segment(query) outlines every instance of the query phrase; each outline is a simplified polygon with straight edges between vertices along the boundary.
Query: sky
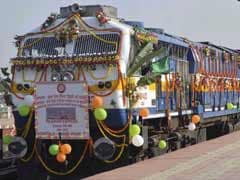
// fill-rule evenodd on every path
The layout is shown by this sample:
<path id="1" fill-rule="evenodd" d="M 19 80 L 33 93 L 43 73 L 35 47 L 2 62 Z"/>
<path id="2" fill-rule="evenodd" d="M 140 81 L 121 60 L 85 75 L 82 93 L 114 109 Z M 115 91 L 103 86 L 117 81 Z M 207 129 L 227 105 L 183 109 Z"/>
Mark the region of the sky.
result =
<path id="1" fill-rule="evenodd" d="M 143 21 L 145 26 L 148 27 L 162 28 L 166 32 L 175 35 L 182 36 L 194 41 L 209 41 L 218 45 L 222 45 L 231 48 L 240 49 L 240 3 L 236 0 L 1 0 L 0 11 L 1 26 L 0 31 L 0 66 L 9 66 L 9 62 L 10 58 L 16 56 L 16 49 L 14 45 L 14 35 L 22 35 L 42 24 L 51 12 L 59 12 L 60 7 L 70 5 L 74 3 L 79 3 L 80 5 L 97 4 L 111 5 L 117 7 L 119 17 L 129 20 Z"/>

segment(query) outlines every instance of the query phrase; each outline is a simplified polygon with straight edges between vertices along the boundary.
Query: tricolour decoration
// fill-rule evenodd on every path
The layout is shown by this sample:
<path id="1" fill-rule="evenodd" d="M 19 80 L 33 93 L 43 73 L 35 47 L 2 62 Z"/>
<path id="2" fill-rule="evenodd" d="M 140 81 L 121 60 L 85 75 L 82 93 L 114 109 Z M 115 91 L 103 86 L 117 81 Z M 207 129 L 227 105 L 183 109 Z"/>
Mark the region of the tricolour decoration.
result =
<path id="1" fill-rule="evenodd" d="M 231 103 L 227 103 L 227 110 L 231 110 L 234 109 L 234 105 Z"/>
<path id="2" fill-rule="evenodd" d="M 146 117 L 149 116 L 149 109 L 147 108 L 143 108 L 139 111 L 139 115 L 142 117 Z"/>
<path id="3" fill-rule="evenodd" d="M 140 135 L 136 135 L 132 137 L 132 144 L 137 147 L 141 147 L 144 143 L 144 140 L 142 136 Z"/>
<path id="4" fill-rule="evenodd" d="M 56 157 L 56 160 L 60 163 L 64 163 L 66 160 L 66 155 L 64 154 L 65 153 L 59 152 Z"/>
<path id="5" fill-rule="evenodd" d="M 105 109 L 101 108 L 96 108 L 94 111 L 94 115 L 97 120 L 102 121 L 106 119 L 107 117 L 107 113 Z"/>
<path id="6" fill-rule="evenodd" d="M 64 154 L 70 154 L 72 150 L 72 148 L 70 144 L 64 144 L 60 145 L 60 152 Z"/>
<path id="7" fill-rule="evenodd" d="M 24 98 L 24 104 L 28 106 L 32 106 L 34 102 L 34 97 L 31 95 L 26 95 Z"/>
<path id="8" fill-rule="evenodd" d="M 167 145 L 166 141 L 164 140 L 160 140 L 159 143 L 159 145 L 158 145 L 160 149 L 165 149 Z"/>
<path id="9" fill-rule="evenodd" d="M 94 96 L 92 99 L 92 108 L 99 108 L 103 106 L 103 98 L 98 96 Z"/>
<path id="10" fill-rule="evenodd" d="M 199 123 L 201 118 L 200 117 L 199 115 L 193 115 L 192 118 L 192 122 L 195 124 Z"/>
<path id="11" fill-rule="evenodd" d="M 189 122 L 188 128 L 190 131 L 194 131 L 196 128 L 196 127 L 195 123 L 191 122 L 190 124 Z"/>
<path id="12" fill-rule="evenodd" d="M 59 152 L 59 145 L 55 144 L 51 144 L 53 145 L 50 145 L 48 150 L 50 155 L 54 156 L 58 154 Z"/>
<path id="13" fill-rule="evenodd" d="M 57 162 L 62 163 L 64 163 L 65 162 L 67 157 L 66 155 L 70 154 L 72 150 L 72 148 L 70 144 L 62 144 L 60 143 L 59 145 L 55 144 L 50 145 L 49 148 L 49 154 L 53 156 L 57 156 L 56 157 Z"/>
<path id="14" fill-rule="evenodd" d="M 20 115 L 20 116 L 24 117 L 28 116 L 28 115 L 30 112 L 30 107 L 26 105 L 19 105 L 17 108 Z"/>
<path id="15" fill-rule="evenodd" d="M 129 129 L 129 133 L 131 137 L 135 136 L 140 134 L 141 130 L 139 126 L 140 125 L 134 124 L 132 125 L 130 125 Z"/>

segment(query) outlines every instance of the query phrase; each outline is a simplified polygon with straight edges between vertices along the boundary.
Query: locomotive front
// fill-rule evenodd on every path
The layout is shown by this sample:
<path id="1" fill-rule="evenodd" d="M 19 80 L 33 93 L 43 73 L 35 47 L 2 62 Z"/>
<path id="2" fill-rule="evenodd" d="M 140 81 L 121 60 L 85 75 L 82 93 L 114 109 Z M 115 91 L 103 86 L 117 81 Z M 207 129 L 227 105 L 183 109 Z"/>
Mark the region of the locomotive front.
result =
<path id="1" fill-rule="evenodd" d="M 12 66 L 12 77 L 11 90 L 13 110 L 17 131 L 17 135 L 22 137 L 26 140 L 28 148 L 26 155 L 18 162 L 18 170 L 21 179 L 32 179 L 38 177 L 55 176 L 59 179 L 69 176 L 78 178 L 111 168 L 123 165 L 127 163 L 128 130 L 130 119 L 127 108 L 129 104 L 126 95 L 126 68 L 129 58 L 132 27 L 120 22 L 116 17 L 116 9 L 108 6 L 80 6 L 75 4 L 60 9 L 60 14 L 51 14 L 41 26 L 23 36 L 16 37 L 16 44 L 18 48 L 18 56 L 11 60 Z"/>

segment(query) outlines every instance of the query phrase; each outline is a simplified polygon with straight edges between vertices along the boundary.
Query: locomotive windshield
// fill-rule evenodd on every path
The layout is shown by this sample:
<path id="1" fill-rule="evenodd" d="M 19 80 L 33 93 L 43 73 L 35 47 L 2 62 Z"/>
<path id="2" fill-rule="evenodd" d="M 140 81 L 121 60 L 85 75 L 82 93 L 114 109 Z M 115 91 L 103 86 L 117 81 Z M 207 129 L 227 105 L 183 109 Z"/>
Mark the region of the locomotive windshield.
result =
<path id="1" fill-rule="evenodd" d="M 72 41 L 68 41 L 54 37 L 46 37 L 34 38 L 30 38 L 26 40 L 23 47 L 22 56 L 31 57 L 55 56 L 66 56 L 70 55 L 75 56 L 87 56 L 92 55 L 96 56 L 101 55 L 112 55 L 117 54 L 118 48 L 118 43 L 120 39 L 120 33 L 116 32 L 98 32 L 93 35 L 88 33 L 82 32 L 77 38 Z"/>

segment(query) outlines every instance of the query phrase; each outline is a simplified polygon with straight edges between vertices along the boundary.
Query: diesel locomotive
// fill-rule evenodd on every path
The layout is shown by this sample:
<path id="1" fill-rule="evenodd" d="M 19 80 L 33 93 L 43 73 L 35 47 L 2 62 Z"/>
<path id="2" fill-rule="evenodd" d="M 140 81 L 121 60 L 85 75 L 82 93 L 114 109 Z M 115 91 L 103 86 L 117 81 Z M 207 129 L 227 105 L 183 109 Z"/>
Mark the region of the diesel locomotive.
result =
<path id="1" fill-rule="evenodd" d="M 145 27 L 142 22 L 127 21 L 118 17 L 116 8 L 102 5 L 81 6 L 76 4 L 60 8 L 60 13 L 51 15 L 38 27 L 26 34 L 16 37 L 17 56 L 11 59 L 11 70 L 12 78 L 9 82 L 9 91 L 6 95 L 6 101 L 12 108 L 18 137 L 22 137 L 26 142 L 25 155 L 17 160 L 18 175 L 20 179 L 77 179 L 153 157 L 210 139 L 239 129 L 240 104 L 240 67 L 238 63 L 240 59 L 239 51 L 207 42 L 194 42 L 186 38 L 170 35 L 162 29 Z"/>

